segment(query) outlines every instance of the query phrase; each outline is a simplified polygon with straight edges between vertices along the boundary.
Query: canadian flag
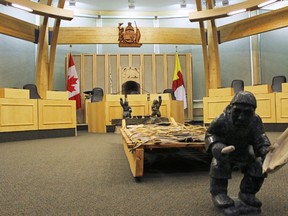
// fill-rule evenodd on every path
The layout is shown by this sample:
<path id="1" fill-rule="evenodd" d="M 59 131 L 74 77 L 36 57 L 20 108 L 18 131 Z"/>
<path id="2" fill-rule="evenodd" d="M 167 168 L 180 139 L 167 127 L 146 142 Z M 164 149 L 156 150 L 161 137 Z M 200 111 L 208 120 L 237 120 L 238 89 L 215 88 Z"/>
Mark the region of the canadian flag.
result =
<path id="1" fill-rule="evenodd" d="M 81 100 L 80 89 L 80 85 L 74 62 L 72 56 L 72 55 L 70 52 L 69 61 L 68 75 L 67 84 L 67 88 L 69 100 L 76 100 L 76 109 L 82 108 L 81 107 Z"/>
<path id="2" fill-rule="evenodd" d="M 177 52 L 176 51 L 175 60 L 175 66 L 173 80 L 172 85 L 172 89 L 177 100 L 183 101 L 184 107 L 185 110 L 187 107 L 186 93 L 184 85 L 184 80 L 182 75 L 180 62 L 179 57 Z"/>

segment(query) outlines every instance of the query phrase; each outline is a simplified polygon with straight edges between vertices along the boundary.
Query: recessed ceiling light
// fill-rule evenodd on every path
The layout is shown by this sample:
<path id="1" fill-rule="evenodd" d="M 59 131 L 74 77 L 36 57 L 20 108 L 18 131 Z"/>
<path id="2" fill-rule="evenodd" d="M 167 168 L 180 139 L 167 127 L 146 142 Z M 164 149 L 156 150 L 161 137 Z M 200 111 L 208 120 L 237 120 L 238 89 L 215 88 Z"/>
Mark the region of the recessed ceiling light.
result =
<path id="1" fill-rule="evenodd" d="M 76 0 L 69 0 L 69 6 L 76 6 Z"/>

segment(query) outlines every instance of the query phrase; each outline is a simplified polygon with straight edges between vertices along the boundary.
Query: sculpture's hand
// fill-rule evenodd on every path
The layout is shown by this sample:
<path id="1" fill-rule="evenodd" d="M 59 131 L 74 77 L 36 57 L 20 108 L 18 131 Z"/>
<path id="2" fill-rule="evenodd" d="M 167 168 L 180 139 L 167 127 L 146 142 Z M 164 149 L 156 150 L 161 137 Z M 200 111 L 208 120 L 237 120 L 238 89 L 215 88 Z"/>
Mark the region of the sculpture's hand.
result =
<path id="1" fill-rule="evenodd" d="M 260 150 L 259 148 L 259 155 L 262 159 L 262 163 L 265 159 L 266 157 L 266 155 L 269 151 L 270 148 L 266 146 L 264 148 L 263 146 Z"/>
<path id="2" fill-rule="evenodd" d="M 234 151 L 235 151 L 235 147 L 232 145 L 229 146 L 225 147 L 221 150 L 222 155 L 223 154 L 228 154 Z"/>
<path id="3" fill-rule="evenodd" d="M 226 161 L 228 159 L 228 155 L 227 154 L 223 154 L 222 151 L 222 150 L 227 146 L 222 143 L 218 142 L 216 143 L 214 143 L 211 149 L 212 154 L 215 159 L 221 161 Z"/>

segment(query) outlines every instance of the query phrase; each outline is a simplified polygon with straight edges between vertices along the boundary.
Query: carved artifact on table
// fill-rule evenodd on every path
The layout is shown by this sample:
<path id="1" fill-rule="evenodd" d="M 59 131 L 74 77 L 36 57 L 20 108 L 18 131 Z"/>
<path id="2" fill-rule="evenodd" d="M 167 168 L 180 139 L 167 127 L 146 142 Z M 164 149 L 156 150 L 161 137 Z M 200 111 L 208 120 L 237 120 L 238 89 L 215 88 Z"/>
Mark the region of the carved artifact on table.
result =
<path id="1" fill-rule="evenodd" d="M 154 117 L 161 117 L 160 107 L 162 103 L 162 98 L 163 97 L 159 96 L 159 100 L 153 100 L 152 107 L 152 112 L 151 116 Z"/>
<path id="2" fill-rule="evenodd" d="M 118 28 L 119 33 L 118 34 L 118 42 L 119 40 L 118 46 L 121 47 L 139 47 L 143 44 L 139 43 L 141 36 L 141 35 L 140 31 L 135 22 L 135 30 L 131 22 L 128 22 L 128 26 L 125 28 L 121 25 L 123 25 L 123 23 L 119 23 Z"/>
<path id="3" fill-rule="evenodd" d="M 124 103 L 122 98 L 120 98 L 120 105 L 122 106 L 123 110 L 123 119 L 130 118 L 132 117 L 131 112 L 132 114 L 132 109 L 127 100 L 126 101 L 126 97 Z"/>

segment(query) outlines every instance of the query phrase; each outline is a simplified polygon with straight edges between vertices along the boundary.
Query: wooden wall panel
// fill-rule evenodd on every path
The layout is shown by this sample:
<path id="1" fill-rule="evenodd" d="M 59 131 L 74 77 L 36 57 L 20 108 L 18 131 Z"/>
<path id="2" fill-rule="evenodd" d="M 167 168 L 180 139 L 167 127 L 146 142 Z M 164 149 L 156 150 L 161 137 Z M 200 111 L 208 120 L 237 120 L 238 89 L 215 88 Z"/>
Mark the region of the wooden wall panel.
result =
<path id="1" fill-rule="evenodd" d="M 96 87 L 100 87 L 104 89 L 105 89 L 105 85 L 104 81 L 105 77 L 104 74 L 105 76 L 105 56 L 103 55 L 97 55 L 97 60 L 96 65 L 97 63 L 96 71 L 95 71 L 97 79 L 96 77 L 96 81 L 97 80 L 95 88 Z"/>
<path id="2" fill-rule="evenodd" d="M 152 80 L 152 60 L 151 55 L 144 55 L 143 73 L 144 79 L 144 84 L 143 89 L 146 91 L 144 92 L 150 93 L 148 92 L 153 93 L 152 88 L 152 84 L 151 86 Z"/>
<path id="3" fill-rule="evenodd" d="M 162 93 L 164 89 L 164 81 L 163 68 L 164 64 L 163 59 L 163 55 L 156 55 L 156 60 L 155 58 L 156 62 L 155 65 L 156 75 L 155 80 L 159 80 L 158 81 L 157 83 L 156 81 L 156 93 Z M 160 79 L 161 81 L 160 83 L 159 81 Z"/>
<path id="4" fill-rule="evenodd" d="M 87 111 L 83 91 L 91 90 L 95 87 L 99 87 L 103 88 L 105 94 L 119 94 L 121 91 L 120 69 L 129 66 L 138 68 L 141 70 L 142 80 L 140 84 L 143 94 L 151 93 L 150 94 L 162 93 L 165 88 L 172 88 L 172 82 L 174 73 L 175 61 L 175 54 L 109 54 L 102 55 L 93 54 L 82 54 L 73 56 L 77 72 L 81 79 L 81 92 L 83 100 L 82 101 L 82 113 L 77 110 L 77 115 L 83 115 L 83 118 L 77 118 L 79 123 L 87 123 L 87 117 L 84 113 Z M 185 118 L 186 119 L 193 120 L 193 103 L 192 80 L 192 57 L 190 53 L 185 54 L 178 54 L 179 56 L 182 72 L 184 79 L 187 96 L 187 101 L 188 107 Z"/>
<path id="5" fill-rule="evenodd" d="M 85 55 L 84 58 L 84 63 L 85 61 L 83 74 L 85 78 L 84 81 L 83 91 L 89 91 L 93 89 L 93 55 Z"/>

